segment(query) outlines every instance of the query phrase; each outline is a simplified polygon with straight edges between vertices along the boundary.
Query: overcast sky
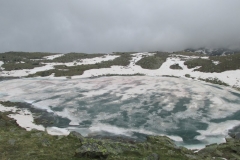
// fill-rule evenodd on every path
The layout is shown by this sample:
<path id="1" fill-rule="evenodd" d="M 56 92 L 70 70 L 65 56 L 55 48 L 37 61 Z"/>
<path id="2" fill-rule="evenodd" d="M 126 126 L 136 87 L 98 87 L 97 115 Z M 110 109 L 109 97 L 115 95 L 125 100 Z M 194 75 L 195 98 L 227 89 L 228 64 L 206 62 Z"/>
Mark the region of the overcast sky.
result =
<path id="1" fill-rule="evenodd" d="M 240 0 L 0 0 L 0 52 L 13 51 L 32 51 L 55 52 L 67 53 L 68 52 L 86 52 L 91 53 L 96 52 L 131 51 L 174 51 L 192 47 L 193 48 L 203 47 L 214 48 L 222 47 L 231 48 L 240 48 Z"/>

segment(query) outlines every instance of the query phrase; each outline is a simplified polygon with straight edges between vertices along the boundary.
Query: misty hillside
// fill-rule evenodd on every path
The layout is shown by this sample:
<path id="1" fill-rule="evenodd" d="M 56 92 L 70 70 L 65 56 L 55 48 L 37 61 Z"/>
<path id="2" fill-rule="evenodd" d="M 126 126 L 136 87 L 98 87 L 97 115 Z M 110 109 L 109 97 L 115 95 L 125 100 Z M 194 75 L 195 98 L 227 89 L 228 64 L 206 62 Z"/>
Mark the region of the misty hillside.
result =
<path id="1" fill-rule="evenodd" d="M 222 56 L 234 54 L 240 53 L 240 51 L 238 50 L 233 50 L 224 48 L 214 49 L 199 48 L 197 49 L 187 49 L 183 51 L 189 52 L 193 52 L 203 54 L 210 56 Z"/>
<path id="2" fill-rule="evenodd" d="M 104 76 L 115 75 L 140 75 L 163 76 L 171 76 L 188 78 L 235 87 L 233 88 L 239 88 L 239 74 L 238 74 L 240 67 L 240 52 L 221 49 L 210 50 L 206 49 L 202 49 L 192 50 L 188 49 L 184 51 L 170 53 L 166 52 L 145 52 L 141 53 L 127 52 L 114 52 L 110 54 L 103 54 L 69 53 L 65 54 L 51 53 L 44 53 L 36 52 L 32 53 L 24 52 L 8 52 L 0 54 L 1 77 L 63 77 L 72 78 Z"/>
<path id="3" fill-rule="evenodd" d="M 43 0 L 39 1 L 21 0 L 1 0 L 0 5 L 0 160 L 51 160 L 55 159 L 70 160 L 219 160 L 240 160 L 240 8 L 240 0 L 183 0 L 179 1 L 155 0 L 151 1 L 141 0 L 70 0 Z"/>
<path id="4" fill-rule="evenodd" d="M 0 145 L 1 157 L 22 157 L 18 159 L 33 158 L 55 159 L 61 153 L 64 159 L 100 159 L 126 159 L 130 157 L 140 159 L 151 157 L 166 159 L 205 159 L 209 157 L 233 158 L 238 156 L 239 150 L 232 146 L 239 144 L 239 133 L 240 73 L 240 53 L 228 54 L 219 48 L 222 54 L 214 54 L 218 50 L 209 51 L 202 49 L 206 54 L 202 53 L 198 50 L 173 52 L 115 52 L 107 54 L 103 53 L 88 54 L 84 53 L 70 53 L 64 54 L 56 53 L 26 52 L 8 52 L 0 54 L 0 126 L 4 128 L 1 134 L 1 143 L 5 145 Z M 17 147 L 16 152 L 11 152 L 13 147 Z M 23 145 L 29 148 L 21 149 Z"/>

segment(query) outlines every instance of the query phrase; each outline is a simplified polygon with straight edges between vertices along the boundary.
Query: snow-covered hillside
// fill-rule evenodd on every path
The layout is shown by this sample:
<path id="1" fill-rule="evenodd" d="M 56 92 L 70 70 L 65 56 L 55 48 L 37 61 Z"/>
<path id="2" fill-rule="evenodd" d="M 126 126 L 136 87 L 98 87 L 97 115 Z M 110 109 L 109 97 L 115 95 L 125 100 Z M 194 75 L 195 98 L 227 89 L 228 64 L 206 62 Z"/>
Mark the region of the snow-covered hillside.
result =
<path id="1" fill-rule="evenodd" d="M 145 69 L 138 65 L 136 63 L 143 58 L 149 56 L 153 56 L 157 53 L 151 53 L 146 52 L 142 53 L 137 53 L 131 54 L 130 64 L 126 66 L 115 65 L 111 65 L 113 66 L 106 68 L 92 69 L 86 70 L 80 75 L 74 75 L 70 78 L 83 78 L 99 76 L 110 75 L 129 75 L 138 74 L 150 76 L 174 76 L 191 79 L 197 80 L 216 79 L 223 82 L 232 87 L 240 88 L 240 69 L 234 70 L 228 70 L 223 72 L 217 73 L 216 72 L 210 73 L 202 72 L 194 70 L 201 66 L 198 66 L 193 68 L 189 68 L 183 63 L 188 60 L 201 58 L 206 60 L 210 58 L 209 57 L 185 55 L 177 54 L 169 54 L 165 61 L 159 69 L 151 70 L 153 69 Z M 105 61 L 110 61 L 116 59 L 119 55 L 108 54 L 103 56 L 93 58 L 89 58 L 78 60 L 71 62 L 59 63 L 61 62 L 42 62 L 43 65 L 32 69 L 27 69 L 6 71 L 1 67 L 4 63 L 0 61 L 0 66 L 2 70 L 0 76 L 7 77 L 20 77 L 27 76 L 31 74 L 34 74 L 40 71 L 46 71 L 56 68 L 54 67 L 60 65 L 64 65 L 67 67 L 74 66 L 88 65 L 93 64 L 97 64 L 101 63 Z M 63 56 L 63 54 L 59 55 L 55 55 L 46 57 L 43 58 L 52 60 L 58 57 Z M 62 77 L 54 77 L 54 74 L 52 74 L 43 78 L 65 78 L 68 76 Z M 171 69 L 171 65 L 178 65 L 181 69 Z M 221 62 L 217 61 L 212 61 L 213 64 L 217 65 Z M 69 70 L 66 67 L 65 71 L 66 72 Z"/>
<path id="2" fill-rule="evenodd" d="M 0 84 L 0 105 L 0 111 L 12 111 L 11 117 L 15 119 L 19 125 L 29 130 L 33 129 L 44 130 L 53 135 L 67 135 L 71 131 L 77 131 L 85 136 L 93 134 L 109 133 L 116 135 L 123 135 L 129 137 L 136 137 L 135 133 L 150 135 L 166 135 L 173 139 L 180 145 L 190 148 L 201 148 L 208 144 L 224 142 L 229 130 L 239 125 L 239 92 L 231 88 L 240 88 L 240 70 L 239 66 L 240 56 L 221 56 L 213 58 L 211 56 L 188 52 L 168 53 L 157 52 L 155 53 L 143 52 L 141 53 L 119 53 L 90 55 L 66 54 L 37 56 L 33 58 L 11 56 L 2 58 L 0 62 L 0 81 L 6 77 L 19 77 L 23 79 L 3 80 Z M 54 117 L 57 123 L 53 126 L 44 126 L 41 122 L 39 125 L 33 124 L 40 114 L 27 110 L 31 107 L 45 112 L 50 117 Z M 18 104 L 12 107 L 7 107 L 3 104 L 13 102 L 25 103 L 26 108 L 18 108 Z M 231 86 L 229 87 L 209 84 L 204 81 Z M 184 125 L 184 132 L 179 132 Z M 187 140 L 185 132 L 189 133 Z"/>
<path id="3" fill-rule="evenodd" d="M 226 48 L 214 49 L 203 48 L 199 48 L 197 49 L 187 49 L 184 51 L 190 52 L 194 52 L 203 54 L 211 56 L 222 56 L 229 55 L 237 53 L 238 53 L 240 52 L 236 50 L 224 49 Z"/>

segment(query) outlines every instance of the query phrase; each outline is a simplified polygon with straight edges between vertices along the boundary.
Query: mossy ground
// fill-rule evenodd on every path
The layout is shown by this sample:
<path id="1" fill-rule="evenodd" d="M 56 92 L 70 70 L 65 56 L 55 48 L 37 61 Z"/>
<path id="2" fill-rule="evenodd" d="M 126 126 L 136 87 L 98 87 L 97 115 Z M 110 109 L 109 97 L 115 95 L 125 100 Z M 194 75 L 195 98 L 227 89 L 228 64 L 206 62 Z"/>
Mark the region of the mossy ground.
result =
<path id="1" fill-rule="evenodd" d="M 122 159 L 130 160 L 128 159 L 137 160 L 155 160 L 159 159 L 164 160 L 196 160 L 213 159 L 213 157 L 223 157 L 228 159 L 237 160 L 240 158 L 240 140 L 232 138 L 227 139 L 227 143 L 210 145 L 196 153 L 183 147 L 179 147 L 175 145 L 173 140 L 165 136 L 148 136 L 146 141 L 142 142 L 136 142 L 128 139 L 120 138 L 116 138 L 101 137 L 95 138 L 87 137 L 83 137 L 77 132 L 72 132 L 67 136 L 54 136 L 50 135 L 46 132 L 34 130 L 28 131 L 18 126 L 15 120 L 8 117 L 8 114 L 13 114 L 10 112 L 0 112 L 0 160 L 51 160 L 55 159 L 59 160 L 94 159 L 123 160 Z M 19 103 L 11 102 L 1 102 L 2 105 L 6 106 L 15 106 Z"/>
<path id="2" fill-rule="evenodd" d="M 32 68 L 43 66 L 43 65 L 39 63 L 42 62 L 38 60 L 41 59 L 46 56 L 49 56 L 57 54 L 55 53 L 51 53 L 33 52 L 7 52 L 5 53 L 1 53 L 0 56 L 0 61 L 2 61 L 5 63 L 1 66 L 7 71 L 15 70 L 30 69 L 34 69 Z"/>
<path id="3" fill-rule="evenodd" d="M 53 53 L 33 52 L 5 52 L 7 53 L 2 53 L 0 56 L 0 61 L 2 61 L 5 63 L 1 66 L 7 71 L 16 70 L 28 69 L 32 69 L 36 67 L 44 66 L 43 62 L 44 63 L 61 62 L 61 63 L 72 62 L 75 60 L 79 60 L 89 58 L 93 58 L 102 56 L 107 54 L 96 54 L 76 53 L 72 53 L 64 54 L 64 56 L 58 57 L 52 60 L 46 59 L 43 58 L 46 56 L 50 56 L 58 54 L 59 53 Z"/>
<path id="4" fill-rule="evenodd" d="M 45 71 L 38 72 L 34 74 L 27 76 L 29 77 L 40 76 L 45 77 L 43 76 L 48 76 L 54 73 L 54 74 L 56 77 L 65 76 L 83 75 L 84 71 L 92 69 L 109 68 L 114 65 L 125 66 L 129 65 L 132 56 L 131 53 L 117 53 L 113 55 L 118 55 L 119 57 L 113 60 L 105 61 L 100 63 L 85 65 L 70 66 L 70 67 L 63 65 L 59 65 L 55 66 L 55 69 L 53 69 Z M 64 55 L 63 58 L 65 57 Z M 59 58 L 61 58 L 60 56 Z M 85 58 L 87 58 L 86 56 Z"/>
<path id="5" fill-rule="evenodd" d="M 136 65 L 138 65 L 145 69 L 159 69 L 164 62 L 165 62 L 169 55 L 169 53 L 162 52 L 158 52 L 152 56 L 143 57 L 143 58 L 136 63 Z"/>
<path id="6" fill-rule="evenodd" d="M 76 149 L 81 146 L 81 145 L 76 137 L 63 136 L 63 137 L 56 136 L 52 136 L 44 132 L 34 130 L 30 131 L 26 131 L 25 129 L 21 128 L 17 125 L 15 121 L 7 117 L 7 113 L 0 113 L 0 158 L 2 160 L 31 160 L 36 159 L 40 160 L 53 159 L 60 159 L 64 160 L 69 159 L 75 159 L 74 154 Z"/>
<path id="7" fill-rule="evenodd" d="M 45 132 L 33 130 L 29 132 L 18 126 L 16 122 L 6 115 L 10 113 L 0 113 L 0 159 L 20 159 L 32 159 L 96 159 L 100 158 L 111 159 L 149 159 L 159 157 L 159 159 L 212 159 L 212 157 L 224 157 L 230 159 L 239 159 L 239 148 L 240 144 L 239 140 L 231 140 L 224 144 L 216 145 L 212 145 L 207 147 L 196 154 L 185 148 L 175 146 L 169 138 L 155 136 L 151 137 L 150 136 L 146 142 L 138 143 L 133 143 L 127 142 L 125 143 L 104 139 L 85 138 L 84 142 L 80 142 L 79 138 L 72 136 L 53 136 L 49 135 Z M 48 71 L 39 72 L 31 76 L 45 76 L 53 73 L 57 76 L 68 76 L 81 74 L 86 70 L 90 69 L 111 67 L 113 65 L 120 65 L 124 66 L 129 65 L 131 57 L 131 53 L 114 53 L 120 56 L 114 60 L 91 65 L 67 67 L 65 66 L 56 66 L 56 69 Z M 209 60 L 201 58 L 187 61 L 186 64 L 190 68 L 198 66 L 202 66 L 199 70 L 206 72 L 220 71 L 239 69 L 239 55 L 231 55 L 224 57 L 210 57 Z M 35 67 L 40 64 L 34 63 L 30 59 L 37 59 L 53 54 L 45 53 L 28 54 L 22 53 L 10 53 L 6 54 L 2 54 L 0 60 L 4 62 L 10 71 L 12 66 L 15 69 L 24 69 L 28 67 Z M 167 58 L 169 54 L 159 53 L 154 56 L 146 57 L 138 62 L 143 68 L 154 69 L 158 69 Z M 1 102 L 2 105 L 9 106 L 15 106 L 15 103 L 7 102 Z M 71 54 L 70 58 L 63 60 L 63 62 L 67 62 L 73 59 L 76 54 Z M 219 84 L 223 82 L 214 79 L 208 82 Z M 89 58 L 85 54 L 81 54 L 79 58 Z M 97 152 L 101 156 L 90 157 Z M 211 62 L 213 61 L 219 61 L 220 63 L 216 65 Z M 206 64 L 211 66 L 210 69 L 204 67 Z M 53 61 L 62 62 L 60 56 L 59 59 Z M 67 69 L 68 71 L 64 73 L 61 69 Z M 89 147 L 86 152 L 83 147 Z M 21 64 L 30 64 L 26 66 Z M 76 154 L 80 152 L 85 154 Z M 26 63 L 18 63 L 22 61 Z"/>
<path id="8" fill-rule="evenodd" d="M 63 63 L 72 62 L 77 60 L 80 61 L 82 59 L 91 58 L 100 57 L 105 55 L 107 54 L 99 54 L 101 53 L 97 54 L 96 53 L 94 54 L 78 53 L 67 53 L 69 54 L 64 54 L 63 56 L 55 58 L 56 59 L 50 60 L 46 60 L 43 62 L 50 62 L 48 63 L 55 62 L 59 62 Z"/>
<path id="9" fill-rule="evenodd" d="M 200 80 L 214 84 L 222 85 L 226 86 L 230 86 L 228 84 L 222 81 L 217 78 L 206 78 L 208 79 L 199 78 L 199 80 Z"/>
<path id="10" fill-rule="evenodd" d="M 184 69 L 180 66 L 179 65 L 179 64 L 174 64 L 170 66 L 171 69 L 180 70 Z"/>
<path id="11" fill-rule="evenodd" d="M 194 70 L 194 71 L 207 72 L 216 72 L 218 73 L 230 70 L 235 70 L 240 69 L 240 54 L 232 54 L 234 55 L 220 56 L 210 56 L 209 59 L 205 59 L 199 58 L 195 59 L 191 59 L 185 62 L 184 64 L 188 66 L 188 68 L 194 68 L 198 66 L 202 66 L 199 68 Z M 215 61 L 220 63 L 216 64 L 213 63 Z"/>
<path id="12" fill-rule="evenodd" d="M 229 70 L 233 70 L 240 69 L 240 64 L 239 62 L 240 58 L 240 54 L 236 54 L 224 56 L 210 56 L 209 59 L 203 59 L 201 58 L 203 55 L 197 53 L 187 52 L 179 52 L 169 53 L 161 52 L 157 52 L 152 56 L 148 56 L 144 57 L 135 64 L 139 65 L 145 69 L 159 69 L 169 56 L 181 56 L 179 55 L 188 56 L 197 56 L 200 58 L 197 58 L 186 60 L 184 64 L 189 68 L 193 68 L 199 66 L 201 66 L 193 71 L 208 72 L 218 72 L 218 73 Z M 97 54 L 75 53 L 71 53 L 65 54 L 52 60 L 42 58 L 42 57 L 53 55 L 58 53 L 44 53 L 36 52 L 32 53 L 26 52 L 7 52 L 0 55 L 0 61 L 5 62 L 2 66 L 5 71 L 17 70 L 28 69 L 32 69 L 36 67 L 44 66 L 44 63 L 48 63 L 57 62 L 64 63 L 76 61 L 80 61 L 82 59 L 99 57 L 107 54 Z M 129 65 L 132 57 L 133 52 L 116 52 L 112 54 L 120 56 L 113 60 L 105 61 L 100 63 L 85 65 L 78 65 L 69 67 L 64 65 L 56 65 L 54 69 L 38 72 L 34 74 L 28 76 L 28 77 L 41 76 L 48 76 L 54 73 L 56 77 L 64 76 L 68 76 L 68 77 L 76 75 L 83 75 L 84 71 L 92 69 L 109 68 L 114 65 L 125 66 Z M 181 69 L 180 66 L 173 65 L 169 68 L 176 69 Z M 220 62 L 217 64 L 213 62 Z"/>
<path id="13" fill-rule="evenodd" d="M 189 153 L 193 154 L 193 152 L 189 150 L 185 149 L 185 151 L 176 146 L 173 141 L 166 137 L 149 137 L 147 141 L 142 143 L 124 142 L 108 139 L 84 138 L 84 140 L 80 140 L 78 137 L 71 134 L 67 136 L 54 136 L 50 135 L 45 132 L 36 130 L 28 131 L 18 126 L 16 122 L 12 119 L 7 116 L 10 112 L 6 112 L 4 113 L 0 112 L 0 160 L 34 160 L 32 159 L 40 160 L 51 160 L 55 159 L 62 160 L 89 159 L 146 159 L 153 154 L 158 156 L 159 158 L 169 160 L 188 159 L 185 154 Z"/>

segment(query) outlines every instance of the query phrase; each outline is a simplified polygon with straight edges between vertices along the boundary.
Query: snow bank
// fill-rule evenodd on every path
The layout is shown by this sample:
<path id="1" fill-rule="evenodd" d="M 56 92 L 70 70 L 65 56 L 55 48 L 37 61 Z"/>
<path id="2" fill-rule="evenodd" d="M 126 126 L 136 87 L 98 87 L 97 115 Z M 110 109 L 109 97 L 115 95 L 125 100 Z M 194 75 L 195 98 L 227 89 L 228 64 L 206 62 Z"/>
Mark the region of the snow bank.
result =
<path id="1" fill-rule="evenodd" d="M 112 55 L 104 55 L 104 56 L 92 58 L 83 59 L 79 60 L 74 60 L 76 61 L 65 63 L 44 63 L 46 64 L 54 66 L 55 65 L 62 65 L 71 66 L 84 65 L 93 64 L 100 63 L 104 61 L 107 61 L 112 60 L 120 56 Z"/>
<path id="2" fill-rule="evenodd" d="M 46 129 L 41 125 L 37 125 L 33 123 L 34 119 L 33 121 L 33 116 L 31 112 L 26 109 L 21 109 L 14 107 L 4 107 L 4 106 L 0 104 L 0 111 L 3 112 L 11 111 L 12 112 L 16 112 L 12 114 L 9 114 L 9 117 L 15 119 L 19 125 L 20 126 L 24 128 L 28 131 L 33 130 L 31 129 L 35 129 L 43 131 Z"/>
<path id="3" fill-rule="evenodd" d="M 67 130 L 69 129 L 54 127 L 47 127 L 46 129 L 48 134 L 53 135 L 69 135 L 70 131 Z"/>
<path id="4" fill-rule="evenodd" d="M 191 59 L 198 58 L 198 56 L 193 56 L 175 55 L 171 57 L 167 58 L 166 62 L 164 62 L 160 68 L 156 70 L 143 69 L 141 66 L 136 65 L 136 62 L 143 58 L 143 56 L 151 56 L 155 54 L 153 53 L 143 52 L 145 53 L 138 53 L 132 54 L 133 56 L 128 66 L 111 66 L 111 68 L 92 69 L 84 72 L 83 75 L 72 76 L 72 78 L 85 78 L 113 74 L 120 75 L 124 75 L 141 74 L 151 76 L 165 76 L 163 75 L 171 76 L 175 76 L 187 78 L 184 75 L 188 74 L 192 77 L 196 79 L 196 80 L 200 78 L 204 79 L 211 78 L 216 78 L 232 86 L 236 87 L 240 87 L 240 70 L 227 71 L 220 73 L 206 73 L 193 70 L 197 68 L 188 69 L 184 63 L 187 59 Z M 116 55 L 104 55 L 104 56 L 86 59 L 81 60 L 67 63 L 46 63 L 46 65 L 41 67 L 37 67 L 33 69 L 16 70 L 10 71 L 2 71 L 1 76 L 13 76 L 17 77 L 26 76 L 41 71 L 49 70 L 54 68 L 54 65 L 64 65 L 68 66 L 83 65 L 91 64 L 100 63 L 104 61 L 112 60 L 120 56 Z M 182 70 L 178 70 L 170 69 L 170 66 L 176 64 L 177 64 L 183 68 Z M 47 58 L 55 58 L 64 55 L 63 54 L 59 55 L 48 56 Z M 53 79 L 58 79 L 52 75 L 48 77 L 43 77 L 44 79 L 48 78 Z M 212 61 L 216 65 L 220 62 L 216 61 Z M 207 60 L 210 57 L 200 57 Z M 2 63 L 0 61 L 0 66 Z"/>
<path id="5" fill-rule="evenodd" d="M 33 74 L 40 71 L 44 71 L 52 69 L 53 69 L 55 68 L 51 65 L 46 65 L 44 66 L 38 67 L 31 69 L 16 70 L 8 71 L 2 71 L 2 75 L 0 76 L 11 77 L 19 77 L 26 76 L 30 74 Z"/>
<path id="6" fill-rule="evenodd" d="M 0 67 L 4 64 L 1 60 L 0 62 Z"/>
<path id="7" fill-rule="evenodd" d="M 59 57 L 64 56 L 64 54 L 58 54 L 49 56 L 42 57 L 45 59 L 52 60 Z"/>
<path id="8" fill-rule="evenodd" d="M 142 74 L 150 76 L 165 76 L 163 75 L 174 76 L 182 77 L 186 78 L 185 75 L 188 74 L 192 77 L 196 78 L 196 79 L 200 78 L 204 79 L 211 78 L 217 78 L 222 81 L 230 85 L 230 86 L 234 86 L 236 87 L 240 86 L 240 70 L 224 71 L 226 72 L 218 73 L 207 73 L 196 71 L 193 70 L 197 68 L 188 69 L 186 65 L 184 65 L 185 60 L 182 60 L 182 56 L 176 57 L 171 57 L 167 58 L 166 62 L 164 62 L 160 68 L 156 70 L 143 69 L 143 68 L 135 64 L 137 61 L 141 59 L 144 54 L 142 53 L 138 53 L 133 57 L 131 61 L 129 66 L 124 67 L 122 66 L 113 66 L 110 68 L 93 69 L 85 71 L 83 75 L 78 76 L 74 76 L 71 78 L 84 78 L 98 76 L 112 74 L 127 75 L 138 74 Z M 183 69 L 182 70 L 178 70 L 170 69 L 170 66 L 175 64 L 179 64 Z M 184 56 L 184 58 L 197 58 L 193 56 L 191 56 Z"/>

